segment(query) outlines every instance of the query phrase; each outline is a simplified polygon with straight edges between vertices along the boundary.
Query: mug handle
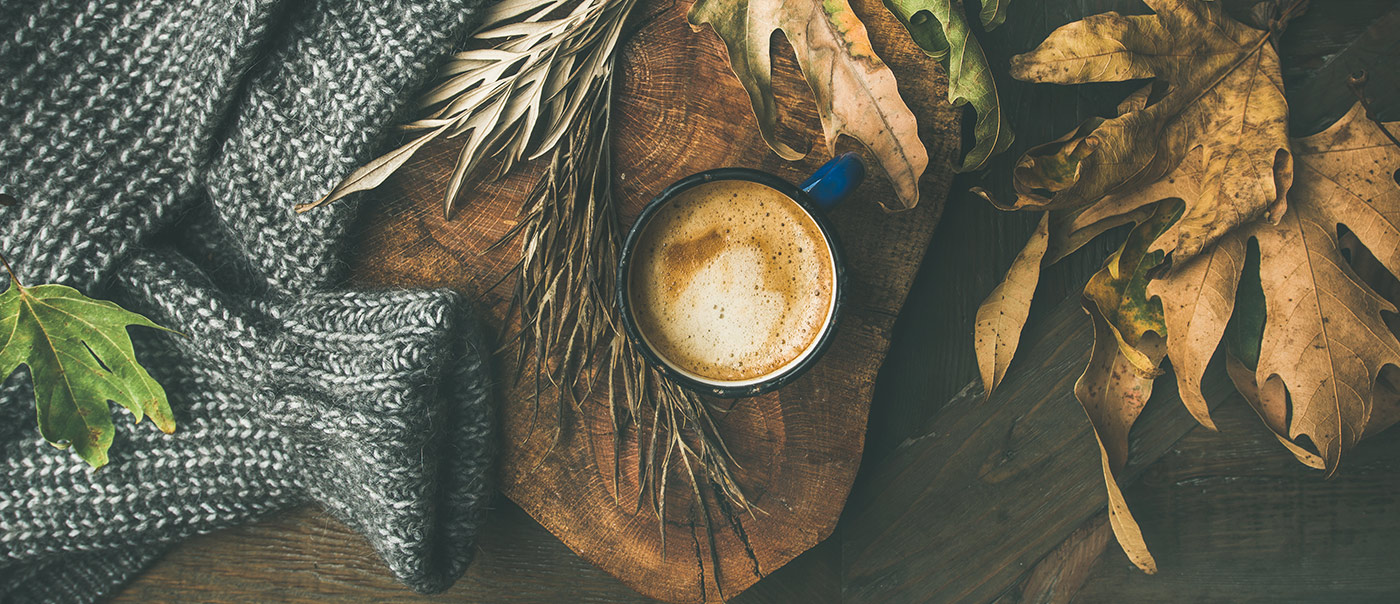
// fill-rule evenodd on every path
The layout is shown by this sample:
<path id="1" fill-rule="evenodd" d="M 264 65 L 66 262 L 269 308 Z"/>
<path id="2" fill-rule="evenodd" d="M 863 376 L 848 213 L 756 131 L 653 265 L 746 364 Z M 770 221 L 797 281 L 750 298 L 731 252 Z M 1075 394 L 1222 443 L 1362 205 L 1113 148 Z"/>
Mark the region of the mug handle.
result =
<path id="1" fill-rule="evenodd" d="M 859 154 L 852 152 L 847 152 L 833 158 L 824 164 L 799 185 L 821 211 L 829 211 L 838 205 L 855 190 L 864 178 L 866 172 L 865 165 Z"/>

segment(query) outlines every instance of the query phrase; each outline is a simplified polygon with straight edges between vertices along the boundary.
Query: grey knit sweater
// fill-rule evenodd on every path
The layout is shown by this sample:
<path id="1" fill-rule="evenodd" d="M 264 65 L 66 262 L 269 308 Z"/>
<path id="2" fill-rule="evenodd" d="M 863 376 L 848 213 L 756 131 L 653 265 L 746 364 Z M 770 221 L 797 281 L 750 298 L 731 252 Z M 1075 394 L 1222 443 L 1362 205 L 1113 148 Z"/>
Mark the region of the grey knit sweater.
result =
<path id="1" fill-rule="evenodd" d="M 0 208 L 0 246 L 27 284 L 58 282 L 115 301 L 189 337 L 135 330 L 139 358 L 167 391 L 179 427 L 173 436 L 120 420 L 108 467 L 93 472 L 73 454 L 46 445 L 38 435 L 28 374 L 19 371 L 0 388 L 0 601 L 90 602 L 110 594 L 180 538 L 236 524 L 297 503 L 316 501 L 367 537 L 395 575 L 415 590 L 446 588 L 467 566 L 492 487 L 488 358 L 464 299 L 447 291 L 343 291 L 345 249 L 358 210 L 354 199 L 299 217 L 292 204 L 313 200 L 382 148 L 385 130 L 441 57 L 469 30 L 480 0 L 0 0 L 0 190 L 22 200 L 17 208 Z"/>

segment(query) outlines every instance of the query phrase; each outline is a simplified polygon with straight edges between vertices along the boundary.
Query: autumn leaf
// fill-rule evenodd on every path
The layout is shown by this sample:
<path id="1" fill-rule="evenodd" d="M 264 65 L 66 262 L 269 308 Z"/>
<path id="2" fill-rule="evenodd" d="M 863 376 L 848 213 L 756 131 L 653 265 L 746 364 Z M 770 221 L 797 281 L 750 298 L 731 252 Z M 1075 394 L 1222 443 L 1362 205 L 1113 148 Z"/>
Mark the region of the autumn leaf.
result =
<path id="1" fill-rule="evenodd" d="M 899 96 L 894 75 L 873 50 L 865 28 L 845 0 L 697 0 L 688 13 L 688 22 L 696 29 L 707 22 L 725 43 L 732 68 L 749 95 L 763 138 L 777 154 L 788 160 L 802 159 L 803 154 L 776 139 L 778 113 L 772 86 L 771 40 L 774 31 L 783 31 L 794 50 L 799 66 L 813 91 L 828 145 L 834 154 L 834 144 L 841 134 L 849 135 L 870 149 L 892 182 L 899 201 L 886 209 L 910 209 L 919 202 L 918 181 L 928 165 L 927 151 L 918 137 L 916 118 Z"/>
<path id="2" fill-rule="evenodd" d="M 1244 241 L 1234 235 L 1225 235 L 1205 251 L 1161 274 L 1148 285 L 1148 296 L 1159 300 L 1163 309 L 1168 351 L 1178 383 L 1178 391 L 1184 405 L 1198 422 L 1212 431 L 1216 428 L 1209 414 L 1209 405 L 1202 393 L 1203 376 L 1221 341 L 1234 308 L 1235 290 L 1244 258 Z M 1131 194 L 1136 199 L 1124 206 L 1170 198 L 1179 199 L 1189 205 L 1198 199 L 1206 170 L 1200 153 L 1191 153 L 1170 176 Z M 1160 250 L 1162 241 L 1174 241 L 1177 224 L 1168 230 L 1153 247 Z"/>
<path id="3" fill-rule="evenodd" d="M 1100 447 L 1101 459 L 1109 500 L 1110 522 L 1117 538 L 1131 562 L 1150 574 L 1156 571 L 1156 563 L 1148 549 L 1140 528 L 1128 507 L 1122 491 L 1121 475 L 1129 453 L 1129 432 L 1149 398 L 1162 361 L 1167 354 L 1164 313 L 1160 301 L 1146 294 L 1151 275 L 1163 265 L 1165 253 L 1153 249 L 1155 242 L 1178 222 L 1184 210 L 1184 202 L 1170 197 L 1153 205 L 1152 213 L 1133 227 L 1123 245 L 1087 283 L 1082 304 L 1093 322 L 1095 338 L 1090 360 L 1074 391 L 1090 420 Z"/>
<path id="4" fill-rule="evenodd" d="M 1400 365 L 1400 344 L 1380 314 L 1397 312 L 1395 306 L 1378 294 L 1357 276 L 1340 252 L 1336 224 L 1346 225 L 1389 272 L 1400 276 L 1400 187 L 1391 176 L 1400 162 L 1400 150 L 1392 145 L 1358 105 L 1331 127 L 1321 133 L 1294 141 L 1300 171 L 1290 197 L 1290 209 L 1279 225 L 1255 225 L 1244 232 L 1258 241 L 1261 256 L 1259 273 L 1266 304 L 1266 319 L 1255 378 L 1263 392 L 1277 379 L 1287 388 L 1291 408 L 1289 439 L 1308 438 L 1326 463 L 1328 473 L 1335 471 L 1342 453 L 1362 438 L 1370 418 L 1378 375 L 1385 365 Z"/>
<path id="5" fill-rule="evenodd" d="M 1212 427 L 1200 389 L 1201 377 L 1223 338 L 1229 343 L 1227 367 L 1238 389 L 1295 456 L 1310 466 L 1321 460 L 1330 474 L 1343 453 L 1369 432 L 1382 368 L 1400 364 L 1400 343 L 1382 317 L 1395 307 L 1357 275 L 1341 252 L 1336 225 L 1347 225 L 1373 262 L 1392 274 L 1400 274 L 1400 189 L 1391 175 L 1400 164 L 1400 154 L 1358 105 L 1325 132 L 1292 141 L 1298 173 L 1288 196 L 1289 210 L 1278 225 L 1257 222 L 1222 237 L 1196 257 L 1177 265 L 1149 285 L 1149 295 L 1160 299 L 1164 308 L 1168 350 L 1185 405 L 1202 424 Z M 1151 186 L 1140 193 L 1142 201 L 1178 196 L 1189 204 L 1198 191 L 1196 178 L 1179 178 L 1175 187 Z M 1254 239 L 1260 254 L 1256 266 L 1246 266 L 1246 243 Z M 1258 374 L 1245 380 L 1246 369 Z"/>
<path id="6" fill-rule="evenodd" d="M 1096 340 L 1087 367 L 1075 385 L 1074 392 L 1088 415 L 1100 448 L 1102 466 L 1108 491 L 1110 521 L 1116 537 L 1131 561 L 1149 574 L 1156 572 L 1156 564 L 1147 547 L 1140 528 L 1129 509 L 1121 488 L 1121 475 L 1128 458 L 1130 430 L 1150 397 L 1156 375 L 1156 371 L 1143 371 L 1124 355 L 1114 328 L 1099 310 L 1098 303 L 1085 298 L 1084 309 L 1091 316 Z M 1148 332 L 1138 343 L 1138 350 L 1151 361 L 1159 363 L 1165 354 L 1164 342 L 1154 333 Z"/>
<path id="7" fill-rule="evenodd" d="M 1157 372 L 1160 360 L 1142 347 L 1148 333 L 1156 334 L 1154 342 L 1166 334 L 1167 330 L 1160 300 L 1148 297 L 1147 288 L 1151 273 L 1163 263 L 1165 254 L 1159 250 L 1152 250 L 1153 243 L 1175 224 L 1182 215 L 1183 205 L 1178 200 L 1170 199 L 1158 203 L 1150 216 L 1132 229 L 1122 247 L 1109 258 L 1102 269 L 1090 278 L 1084 289 L 1084 297 L 1094 303 L 1118 343 L 1121 355 L 1142 373 Z"/>
<path id="8" fill-rule="evenodd" d="M 985 391 L 989 397 L 1005 375 L 1019 342 L 1020 336 L 1028 317 L 1032 299 L 1049 242 L 1049 217 L 1048 212 L 1041 220 L 1030 240 L 1014 260 L 1003 282 L 995 288 L 978 309 L 974 331 L 976 353 Z"/>
<path id="9" fill-rule="evenodd" d="M 1259 276 L 1259 254 L 1257 245 L 1241 250 L 1242 269 L 1231 282 L 1238 283 L 1233 302 L 1233 313 L 1224 332 L 1226 372 L 1237 390 L 1279 442 L 1302 463 L 1316 469 L 1325 469 L 1325 464 L 1319 456 L 1294 442 L 1288 436 L 1287 418 L 1288 403 L 1285 391 L 1277 381 L 1270 383 L 1268 388 L 1261 391 L 1255 377 L 1260 345 L 1266 320 L 1265 299 Z"/>
<path id="10" fill-rule="evenodd" d="M 1170 175 L 1192 150 L 1201 153 L 1204 169 L 1199 196 L 1190 202 L 1172 240 L 1158 245 L 1165 251 L 1176 251 L 1176 262 L 1183 263 L 1229 231 L 1266 216 L 1276 221 L 1283 214 L 1293 166 L 1286 132 L 1287 112 L 1277 54 L 1269 40 L 1272 34 L 1241 24 L 1224 14 L 1219 2 L 1192 0 L 1146 0 L 1154 15 L 1126 16 L 1111 12 L 1093 16 L 1057 29 L 1037 49 L 1012 59 L 1012 76 L 1028 81 L 1065 84 L 1153 79 L 1124 103 L 1117 118 L 1089 120 L 1071 138 L 1029 150 L 1020 160 L 1014 175 L 1018 197 L 1007 209 L 1074 209 L 1093 204 L 1106 204 L 1100 214 L 1125 213 L 1136 208 L 1119 204 L 1125 200 L 1148 203 L 1154 200 L 1125 195 Z"/>
<path id="11" fill-rule="evenodd" d="M 988 397 L 1001 382 L 1017 349 L 1043 268 L 1061 260 L 1106 231 L 1122 225 L 1141 222 L 1151 215 L 1154 207 L 1144 206 L 1133 212 L 1105 217 L 1101 220 L 1088 220 L 1082 211 L 1070 212 L 1048 212 L 1023 249 L 1014 260 L 1004 279 L 983 302 L 978 311 L 974 331 L 976 356 L 985 391 Z"/>
<path id="12" fill-rule="evenodd" d="M 949 101 L 956 107 L 970 104 L 978 116 L 974 131 L 975 146 L 967 152 L 959 171 L 966 172 L 983 168 L 990 157 L 1007 149 L 1013 140 L 1013 133 L 1003 117 L 996 88 L 984 51 L 969 28 L 962 0 L 885 0 L 885 5 L 907 29 L 915 42 L 926 54 L 944 63 L 949 75 Z M 980 18 L 985 28 L 992 29 L 1004 21 L 1007 0 L 983 0 Z"/>
<path id="13" fill-rule="evenodd" d="M 0 376 L 9 376 L 21 365 L 27 365 L 33 382 L 39 431 L 45 440 L 60 448 L 72 447 L 82 459 L 94 467 L 105 466 L 114 434 L 109 400 L 128 408 L 138 422 L 147 415 L 160 430 L 171 434 L 176 426 L 164 390 L 138 362 L 126 327 L 134 325 L 164 330 L 141 315 L 125 310 L 112 302 L 92 299 L 65 285 L 22 286 L 12 273 L 9 287 L 0 296 Z"/>

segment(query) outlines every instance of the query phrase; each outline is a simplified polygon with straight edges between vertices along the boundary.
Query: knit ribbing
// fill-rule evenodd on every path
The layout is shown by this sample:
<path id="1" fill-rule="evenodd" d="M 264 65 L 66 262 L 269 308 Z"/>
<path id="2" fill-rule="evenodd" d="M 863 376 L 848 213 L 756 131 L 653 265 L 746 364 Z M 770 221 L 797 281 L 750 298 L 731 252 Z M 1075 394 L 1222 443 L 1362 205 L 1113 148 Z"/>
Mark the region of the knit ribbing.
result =
<path id="1" fill-rule="evenodd" d="M 178 426 L 174 436 L 119 420 L 109 465 L 96 472 L 42 441 L 35 426 L 28 371 L 20 370 L 0 388 L 0 536 L 0 601 L 92 601 L 110 593 L 177 539 L 241 523 L 287 506 L 315 501 L 366 537 L 398 578 L 421 592 L 447 588 L 469 563 L 492 486 L 489 358 L 467 300 L 448 291 L 346 291 L 338 284 L 346 269 L 343 253 L 357 210 L 355 199 L 300 217 L 290 210 L 294 202 L 315 199 L 356 166 L 382 152 L 386 128 L 430 73 L 429 66 L 467 32 L 480 0 L 354 0 L 314 3 L 267 0 L 41 0 L 10 7 L 0 26 L 0 189 L 22 200 L 20 208 L 0 208 L 0 245 L 27 283 L 60 282 L 117 302 L 185 335 L 134 330 L 138 357 L 166 389 Z"/>

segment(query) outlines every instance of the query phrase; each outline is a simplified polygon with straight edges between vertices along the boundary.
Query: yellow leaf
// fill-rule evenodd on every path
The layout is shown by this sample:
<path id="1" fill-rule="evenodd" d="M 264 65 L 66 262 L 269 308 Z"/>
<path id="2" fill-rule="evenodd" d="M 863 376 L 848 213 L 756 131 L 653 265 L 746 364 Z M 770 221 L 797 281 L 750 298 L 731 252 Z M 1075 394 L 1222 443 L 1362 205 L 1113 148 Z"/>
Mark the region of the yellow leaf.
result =
<path id="1" fill-rule="evenodd" d="M 975 350 L 986 394 L 990 395 L 1003 378 L 1019 343 L 1020 335 L 1027 319 L 1043 261 L 1048 247 L 1050 216 L 1045 214 L 1026 245 L 1014 260 L 1005 278 L 984 301 L 977 311 L 975 330 Z"/>
<path id="2" fill-rule="evenodd" d="M 1400 267 L 1395 250 L 1400 241 L 1395 221 L 1400 218 L 1400 188 L 1390 175 L 1400 163 L 1400 153 L 1356 107 L 1326 131 L 1295 142 L 1300 170 L 1290 198 L 1290 208 L 1279 225 L 1256 224 L 1244 232 L 1258 241 L 1260 249 L 1260 278 L 1265 298 L 1267 318 L 1260 348 L 1256 382 L 1266 391 L 1276 379 L 1286 387 L 1292 411 L 1287 436 L 1295 441 L 1307 436 L 1325 462 L 1328 473 L 1334 472 L 1341 456 L 1366 433 L 1375 400 L 1378 375 L 1385 365 L 1400 365 L 1400 344 L 1381 316 L 1397 309 L 1359 278 L 1339 251 L 1337 225 L 1345 223 L 1393 275 Z"/>
<path id="3" fill-rule="evenodd" d="M 1137 567 L 1150 574 L 1156 573 L 1156 564 L 1147 547 L 1140 528 L 1127 506 L 1120 483 L 1120 475 L 1127 461 L 1129 444 L 1128 437 L 1132 425 L 1141 413 L 1151 394 L 1155 373 L 1141 371 L 1124 355 L 1112 328 L 1095 303 L 1085 298 L 1084 308 L 1091 318 L 1095 332 L 1095 341 L 1088 366 L 1075 385 L 1074 392 L 1089 417 L 1100 448 L 1102 466 L 1108 491 L 1110 519 L 1115 535 L 1129 558 Z M 1138 347 L 1155 363 L 1159 363 L 1165 354 L 1165 347 L 1161 338 L 1149 332 Z"/>
<path id="4" fill-rule="evenodd" d="M 1110 11 L 1056 29 L 1037 49 L 1012 59 L 1012 75 L 1023 80 L 1063 84 L 1154 79 L 1120 107 L 1121 116 L 1089 121 L 1070 138 L 1029 151 L 1020 161 L 1015 175 L 1019 197 L 1009 208 L 1074 209 L 1093 204 L 1106 204 L 1100 215 L 1132 211 L 1133 207 L 1116 205 L 1131 197 L 1121 197 L 1170 175 L 1192 151 L 1201 152 L 1204 169 L 1198 198 L 1190 202 L 1172 241 L 1160 248 L 1175 251 L 1179 263 L 1199 253 L 1226 232 L 1265 216 L 1276 220 L 1286 208 L 1285 196 L 1293 174 L 1286 129 L 1287 111 L 1277 55 L 1266 32 L 1247 27 L 1224 14 L 1219 3 L 1194 0 L 1146 0 L 1156 14 L 1127 17 Z"/>

